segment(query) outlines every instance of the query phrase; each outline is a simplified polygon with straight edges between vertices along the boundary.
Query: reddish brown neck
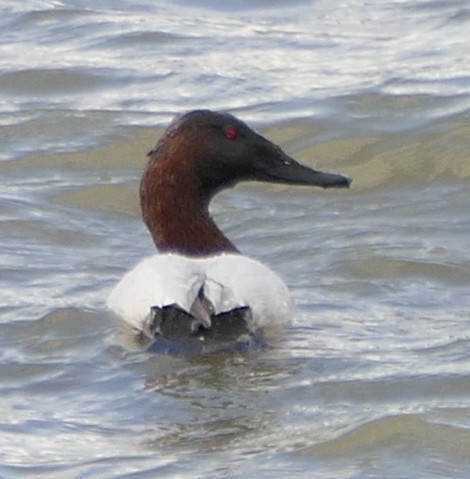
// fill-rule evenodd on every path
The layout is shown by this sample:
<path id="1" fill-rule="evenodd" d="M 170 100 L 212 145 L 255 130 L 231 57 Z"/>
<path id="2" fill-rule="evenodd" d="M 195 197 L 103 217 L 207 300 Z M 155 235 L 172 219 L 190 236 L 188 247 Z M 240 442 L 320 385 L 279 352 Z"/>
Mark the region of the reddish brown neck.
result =
<path id="1" fill-rule="evenodd" d="M 189 256 L 204 256 L 224 252 L 238 252 L 237 248 L 224 236 L 210 216 L 208 209 L 208 203 L 194 178 L 192 171 L 187 171 L 183 174 L 176 175 L 171 169 L 167 168 L 164 161 L 151 161 L 141 181 L 140 193 L 143 218 L 159 251 L 166 253 L 172 252 Z"/>

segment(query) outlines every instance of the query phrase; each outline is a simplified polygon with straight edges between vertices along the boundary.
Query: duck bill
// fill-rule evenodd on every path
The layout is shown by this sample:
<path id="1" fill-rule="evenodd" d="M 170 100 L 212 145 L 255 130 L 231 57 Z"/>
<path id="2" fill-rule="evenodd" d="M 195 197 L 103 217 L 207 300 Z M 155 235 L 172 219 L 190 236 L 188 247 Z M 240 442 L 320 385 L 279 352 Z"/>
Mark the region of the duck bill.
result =
<path id="1" fill-rule="evenodd" d="M 283 155 L 282 161 L 263 169 L 260 173 L 259 179 L 270 182 L 300 185 L 316 186 L 324 188 L 348 188 L 353 180 L 343 175 L 319 171 L 299 163 L 287 155 Z"/>

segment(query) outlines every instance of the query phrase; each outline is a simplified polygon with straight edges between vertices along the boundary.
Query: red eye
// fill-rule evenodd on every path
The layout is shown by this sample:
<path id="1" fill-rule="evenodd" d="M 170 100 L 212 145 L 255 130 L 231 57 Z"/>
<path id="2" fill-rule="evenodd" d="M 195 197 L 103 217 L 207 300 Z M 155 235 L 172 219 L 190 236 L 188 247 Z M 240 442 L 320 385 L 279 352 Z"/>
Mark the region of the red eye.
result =
<path id="1" fill-rule="evenodd" d="M 235 127 L 228 127 L 224 132 L 225 137 L 229 140 L 233 140 L 237 137 L 238 133 Z"/>

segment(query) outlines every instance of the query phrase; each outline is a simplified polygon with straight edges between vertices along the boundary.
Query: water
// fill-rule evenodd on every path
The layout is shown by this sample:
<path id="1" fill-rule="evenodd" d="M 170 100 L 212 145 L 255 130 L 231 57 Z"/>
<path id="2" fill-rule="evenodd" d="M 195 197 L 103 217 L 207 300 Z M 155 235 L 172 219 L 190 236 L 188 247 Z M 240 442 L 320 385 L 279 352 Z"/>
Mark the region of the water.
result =
<path id="1" fill-rule="evenodd" d="M 470 139 L 469 9 L 466 1 L 288 1 L 173 2 L 3 1 L 0 5 L 0 421 L 0 477 L 95 478 L 197 477 L 460 478 L 470 474 L 470 308 L 469 218 Z M 239 248 L 279 272 L 290 286 L 298 308 L 294 323 L 272 349 L 245 355 L 215 355 L 189 359 L 151 355 L 142 350 L 126 329 L 107 313 L 104 304 L 110 289 L 139 259 L 154 252 L 139 215 L 137 188 L 146 153 L 174 114 L 196 107 L 227 109 L 259 129 L 301 161 L 354 177 L 351 191 L 326 191 L 264 185 L 241 185 L 218 196 L 211 209 L 217 221 Z"/>

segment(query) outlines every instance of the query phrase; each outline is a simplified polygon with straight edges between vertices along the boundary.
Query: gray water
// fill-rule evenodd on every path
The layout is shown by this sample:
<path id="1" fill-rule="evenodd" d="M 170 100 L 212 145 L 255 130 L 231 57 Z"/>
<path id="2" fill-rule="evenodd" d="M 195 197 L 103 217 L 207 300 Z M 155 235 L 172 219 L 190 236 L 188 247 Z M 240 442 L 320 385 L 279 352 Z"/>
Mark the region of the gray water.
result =
<path id="1" fill-rule="evenodd" d="M 1 1 L 0 10 L 0 478 L 308 477 L 335 478 L 462 478 L 470 475 L 470 193 L 470 8 L 467 1 L 296 1 L 234 0 L 225 4 L 213 1 Z M 322 169 L 342 172 L 355 179 L 350 191 L 328 191 L 257 184 L 240 185 L 219 195 L 211 207 L 216 221 L 243 252 L 266 263 L 283 277 L 294 295 L 297 311 L 294 321 L 271 348 L 250 353 L 181 358 L 148 354 L 105 308 L 106 295 L 127 270 L 155 250 L 140 218 L 137 191 L 146 153 L 175 114 L 199 107 L 228 110 L 251 124 L 299 160 Z"/>

